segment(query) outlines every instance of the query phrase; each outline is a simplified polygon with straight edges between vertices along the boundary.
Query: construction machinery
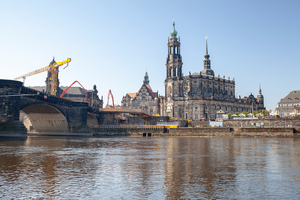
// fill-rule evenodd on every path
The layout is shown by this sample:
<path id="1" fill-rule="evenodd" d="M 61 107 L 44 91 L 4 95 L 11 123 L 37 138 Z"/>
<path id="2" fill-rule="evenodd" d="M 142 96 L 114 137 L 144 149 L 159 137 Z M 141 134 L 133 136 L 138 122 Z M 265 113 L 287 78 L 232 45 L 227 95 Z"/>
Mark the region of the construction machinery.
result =
<path id="1" fill-rule="evenodd" d="M 64 95 L 69 89 L 69 88 L 77 82 L 83 89 L 85 92 L 85 102 L 87 102 L 87 92 L 85 88 L 76 80 L 77 81 L 75 81 L 65 90 L 63 92 L 60 96 L 62 98 Z"/>
<path id="2" fill-rule="evenodd" d="M 58 81 L 58 77 L 59 67 L 63 65 L 66 65 L 62 68 L 65 69 L 68 65 L 70 61 L 71 63 L 71 58 L 67 58 L 67 59 L 61 62 L 56 62 L 54 56 L 53 59 L 50 63 L 49 66 L 44 67 L 28 73 L 21 76 L 16 77 L 14 80 L 17 80 L 23 78 L 25 81 L 25 78 L 33 75 L 38 74 L 43 72 L 48 71 L 48 77 L 50 81 L 50 91 L 46 91 L 46 92 L 50 92 L 50 94 L 56 96 L 57 92 Z"/>
<path id="3" fill-rule="evenodd" d="M 112 94 L 111 90 L 109 90 L 108 95 L 106 108 L 115 108 L 113 95 Z M 109 99 L 110 95 L 112 99 L 112 105 L 113 103 L 112 107 L 110 104 L 109 106 Z"/>

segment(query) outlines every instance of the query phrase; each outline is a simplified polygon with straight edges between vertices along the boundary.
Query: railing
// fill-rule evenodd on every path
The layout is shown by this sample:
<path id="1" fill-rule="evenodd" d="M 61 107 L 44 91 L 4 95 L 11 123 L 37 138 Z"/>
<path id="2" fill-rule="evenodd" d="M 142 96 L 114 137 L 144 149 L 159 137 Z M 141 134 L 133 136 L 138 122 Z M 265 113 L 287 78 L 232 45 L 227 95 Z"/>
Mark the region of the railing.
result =
<path id="1" fill-rule="evenodd" d="M 253 124 L 248 124 L 250 123 L 245 124 L 241 123 L 241 128 L 251 128 L 249 127 L 254 128 L 289 128 L 293 127 L 292 123 L 284 123 L 280 122 L 276 124 L 274 123 L 275 124 L 267 123 L 257 122 Z"/>
<path id="2" fill-rule="evenodd" d="M 155 129 L 164 128 L 164 126 L 160 125 L 96 125 L 91 127 L 93 129 L 99 128 L 110 129 L 115 129 L 119 128 L 130 129 L 134 128 L 139 129 Z"/>
<path id="3" fill-rule="evenodd" d="M 255 125 L 242 125 L 241 128 L 291 128 L 294 126 L 290 125 L 285 125 L 287 126 L 283 125 L 263 125 L 259 126 Z"/>

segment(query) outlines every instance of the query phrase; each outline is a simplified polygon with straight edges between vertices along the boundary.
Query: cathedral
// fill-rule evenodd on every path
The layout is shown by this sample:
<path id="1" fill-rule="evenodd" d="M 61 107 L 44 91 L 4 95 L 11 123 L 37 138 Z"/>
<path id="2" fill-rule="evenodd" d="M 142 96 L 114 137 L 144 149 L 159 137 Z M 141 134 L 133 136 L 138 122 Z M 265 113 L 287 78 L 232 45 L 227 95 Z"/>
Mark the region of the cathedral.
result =
<path id="1" fill-rule="evenodd" d="M 247 97 L 241 98 L 235 98 L 235 80 L 233 79 L 217 76 L 215 74 L 211 67 L 210 55 L 208 54 L 207 37 L 206 40 L 206 51 L 204 56 L 203 67 L 203 71 L 193 73 L 186 76 L 183 75 L 182 70 L 183 63 L 180 48 L 180 37 L 177 38 L 177 32 L 175 29 L 175 22 L 173 22 L 173 29 L 171 32 L 171 38 L 168 38 L 168 55 L 166 61 L 166 78 L 164 82 L 165 88 L 165 96 L 160 102 L 160 114 L 163 116 L 193 120 L 215 120 L 218 113 L 233 113 L 238 112 L 240 113 L 244 111 L 248 112 L 252 112 L 252 110 L 257 110 L 264 109 L 264 100 L 260 87 L 259 89 L 259 93 L 256 98 L 251 94 Z"/>

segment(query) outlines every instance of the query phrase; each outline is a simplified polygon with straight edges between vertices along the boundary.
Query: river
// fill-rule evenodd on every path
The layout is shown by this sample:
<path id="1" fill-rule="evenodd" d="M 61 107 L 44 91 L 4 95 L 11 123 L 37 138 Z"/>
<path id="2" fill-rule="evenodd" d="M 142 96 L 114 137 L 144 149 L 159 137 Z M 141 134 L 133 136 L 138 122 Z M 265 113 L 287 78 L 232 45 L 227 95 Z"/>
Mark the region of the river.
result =
<path id="1" fill-rule="evenodd" d="M 195 137 L 160 137 L 138 138 L 125 137 L 91 138 L 41 137 L 29 137 L 24 141 L 0 141 L 0 199 L 142 199 L 300 199 L 300 138 L 217 138 Z"/>

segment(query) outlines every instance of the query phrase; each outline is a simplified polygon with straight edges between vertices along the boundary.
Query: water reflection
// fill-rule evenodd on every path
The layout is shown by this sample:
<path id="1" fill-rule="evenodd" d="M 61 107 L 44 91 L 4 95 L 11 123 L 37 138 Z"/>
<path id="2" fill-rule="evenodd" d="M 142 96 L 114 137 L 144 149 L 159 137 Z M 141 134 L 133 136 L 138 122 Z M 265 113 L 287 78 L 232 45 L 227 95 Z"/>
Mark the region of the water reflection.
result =
<path id="1" fill-rule="evenodd" d="M 300 140 L 291 138 L 199 138 L 195 137 L 177 138 L 86 138 L 80 139 L 76 138 L 30 137 L 25 141 L 0 141 L 0 198 L 4 199 L 19 198 L 63 198 L 72 199 L 76 198 L 93 199 L 104 198 L 129 199 L 216 199 L 250 199 L 264 198 L 279 199 L 295 198 L 299 195 L 300 183 L 300 152 L 299 148 Z"/>

